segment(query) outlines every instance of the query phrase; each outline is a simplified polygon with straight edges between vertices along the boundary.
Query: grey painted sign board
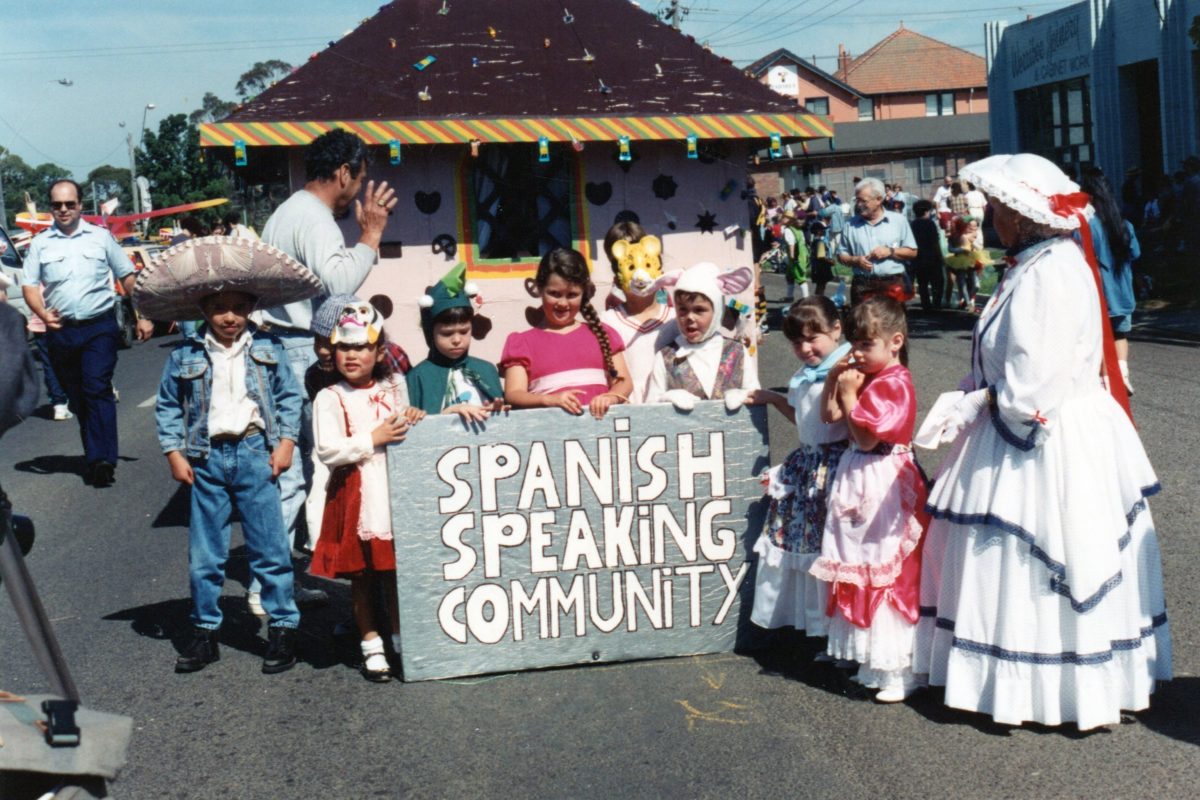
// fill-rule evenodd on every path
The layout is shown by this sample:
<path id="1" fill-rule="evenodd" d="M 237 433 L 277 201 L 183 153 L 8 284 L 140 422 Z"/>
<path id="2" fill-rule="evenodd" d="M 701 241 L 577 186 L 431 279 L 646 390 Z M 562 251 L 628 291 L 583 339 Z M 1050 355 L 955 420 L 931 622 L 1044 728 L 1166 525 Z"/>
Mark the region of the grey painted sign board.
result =
<path id="1" fill-rule="evenodd" d="M 602 420 L 569 417 L 557 409 L 513 411 L 472 432 L 455 415 L 428 416 L 388 451 L 405 681 L 412 681 L 555 666 L 730 651 L 748 620 L 754 568 L 748 556 L 761 530 L 765 507 L 758 476 L 768 465 L 767 424 L 763 407 L 728 412 L 720 402 L 703 402 L 687 415 L 667 406 L 617 406 Z"/>

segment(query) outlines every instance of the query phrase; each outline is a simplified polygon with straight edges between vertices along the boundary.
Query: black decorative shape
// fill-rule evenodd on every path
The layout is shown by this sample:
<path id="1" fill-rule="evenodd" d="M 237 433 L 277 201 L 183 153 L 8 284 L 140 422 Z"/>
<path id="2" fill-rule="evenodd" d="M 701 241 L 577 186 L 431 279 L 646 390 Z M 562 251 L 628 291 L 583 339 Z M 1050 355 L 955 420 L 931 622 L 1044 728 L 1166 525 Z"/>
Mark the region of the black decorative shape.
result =
<path id="1" fill-rule="evenodd" d="M 702 233 L 712 233 L 716 226 L 716 215 L 708 210 L 703 213 L 698 215 L 698 220 L 695 226 L 700 229 Z"/>
<path id="2" fill-rule="evenodd" d="M 419 190 L 415 195 L 415 203 L 419 211 L 427 215 L 431 215 L 437 212 L 441 204 L 441 196 L 439 191 L 435 191 L 427 193 Z"/>
<path id="3" fill-rule="evenodd" d="M 672 176 L 661 174 L 653 181 L 652 187 L 655 196 L 666 201 L 675 195 L 678 187 L 677 183 Z"/>
<path id="4" fill-rule="evenodd" d="M 614 218 L 614 225 L 624 222 L 630 222 L 640 224 L 640 216 L 631 210 L 626 209 L 617 213 L 617 214 Z"/>
<path id="5" fill-rule="evenodd" d="M 431 249 L 434 254 L 445 254 L 448 259 L 453 259 L 457 251 L 457 243 L 455 238 L 449 234 L 440 234 L 433 239 Z"/>
<path id="6" fill-rule="evenodd" d="M 585 195 L 590 203 L 598 206 L 602 206 L 610 200 L 613 192 L 612 184 L 607 181 L 597 183 L 593 182 L 587 182 L 585 186 Z"/>

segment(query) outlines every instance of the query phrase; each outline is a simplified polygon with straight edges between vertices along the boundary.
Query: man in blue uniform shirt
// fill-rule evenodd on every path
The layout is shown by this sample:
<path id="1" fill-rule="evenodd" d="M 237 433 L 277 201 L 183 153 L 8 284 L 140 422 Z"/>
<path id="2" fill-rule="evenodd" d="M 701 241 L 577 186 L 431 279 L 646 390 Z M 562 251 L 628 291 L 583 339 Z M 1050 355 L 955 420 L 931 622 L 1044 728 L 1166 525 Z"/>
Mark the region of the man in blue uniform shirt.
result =
<path id="1" fill-rule="evenodd" d="M 116 408 L 111 383 L 116 364 L 119 334 L 114 311 L 115 301 L 114 278 L 120 282 L 127 293 L 132 291 L 135 279 L 133 264 L 107 230 L 81 220 L 82 207 L 80 187 L 73 180 L 60 179 L 50 187 L 50 201 L 54 225 L 34 238 L 24 264 L 23 295 L 30 310 L 44 321 L 47 329 L 46 340 L 54 370 L 68 397 L 69 408 L 78 418 L 87 467 L 87 480 L 97 488 L 113 484 L 118 453 Z M 137 321 L 137 339 L 148 340 L 154 328 L 150 320 Z"/>

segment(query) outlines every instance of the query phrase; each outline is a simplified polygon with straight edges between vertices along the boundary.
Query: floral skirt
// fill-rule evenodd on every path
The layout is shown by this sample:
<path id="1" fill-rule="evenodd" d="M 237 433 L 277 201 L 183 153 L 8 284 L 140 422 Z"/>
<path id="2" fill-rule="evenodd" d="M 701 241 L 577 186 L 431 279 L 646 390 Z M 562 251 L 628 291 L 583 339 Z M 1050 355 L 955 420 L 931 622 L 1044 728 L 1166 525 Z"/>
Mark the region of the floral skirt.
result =
<path id="1" fill-rule="evenodd" d="M 847 448 L 847 443 L 842 441 L 823 445 L 803 445 L 791 453 L 780 468 L 776 481 L 784 493 L 776 498 L 774 490 L 769 511 L 766 534 L 773 545 L 787 552 L 820 553 L 827 512 L 827 492 L 840 460 Z"/>

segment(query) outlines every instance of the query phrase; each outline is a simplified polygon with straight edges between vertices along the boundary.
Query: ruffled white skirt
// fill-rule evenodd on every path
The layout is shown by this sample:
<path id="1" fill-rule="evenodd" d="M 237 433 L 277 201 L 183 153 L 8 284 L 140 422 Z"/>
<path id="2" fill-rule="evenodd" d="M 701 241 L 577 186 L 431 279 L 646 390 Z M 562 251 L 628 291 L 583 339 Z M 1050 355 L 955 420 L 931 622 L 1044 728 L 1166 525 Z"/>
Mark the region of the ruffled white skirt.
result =
<path id="1" fill-rule="evenodd" d="M 826 636 L 828 619 L 825 614 L 828 603 L 828 584 L 807 573 L 820 553 L 804 553 L 787 551 L 773 543 L 768 536 L 762 535 L 753 549 L 758 556 L 754 598 L 751 620 L 757 626 L 770 629 L 788 627 L 805 631 L 810 637 Z"/>

